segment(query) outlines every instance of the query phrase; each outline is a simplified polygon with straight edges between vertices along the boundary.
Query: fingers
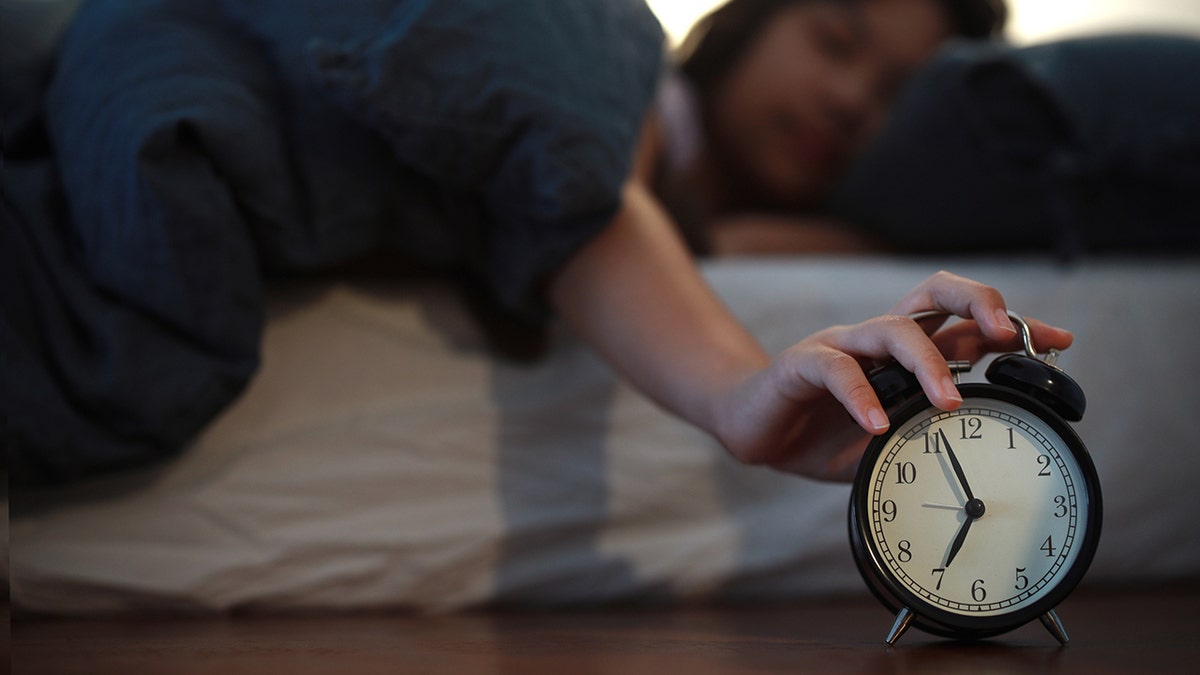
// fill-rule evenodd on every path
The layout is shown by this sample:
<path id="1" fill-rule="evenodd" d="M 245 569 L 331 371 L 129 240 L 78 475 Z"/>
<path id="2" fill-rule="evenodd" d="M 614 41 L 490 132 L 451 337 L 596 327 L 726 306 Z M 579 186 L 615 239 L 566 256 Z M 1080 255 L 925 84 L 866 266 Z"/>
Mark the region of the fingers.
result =
<path id="1" fill-rule="evenodd" d="M 1046 351 L 1052 348 L 1060 350 L 1066 349 L 1072 345 L 1074 337 L 1070 331 L 1049 325 L 1027 317 L 1023 317 L 1030 326 L 1034 346 L 1037 351 Z"/>
<path id="2" fill-rule="evenodd" d="M 931 276 L 907 294 L 892 308 L 891 313 L 905 315 L 930 310 L 946 311 L 961 317 L 976 320 L 983 334 L 995 340 L 1005 340 L 1017 335 L 1017 329 L 1007 314 L 1007 309 L 1002 295 L 994 288 L 942 270 Z"/>
<path id="3" fill-rule="evenodd" d="M 828 337 L 830 347 L 874 360 L 893 358 L 916 376 L 924 391 L 934 405 L 946 410 L 952 410 L 962 402 L 945 357 L 937 345 L 915 321 L 906 317 L 894 316 L 882 316 L 851 327 L 831 330 Z M 865 384 L 867 378 L 860 367 L 859 374 Z M 879 405 L 872 391 L 873 405 Z"/>
<path id="4" fill-rule="evenodd" d="M 794 362 L 800 380 L 827 390 L 851 415 L 859 426 L 870 434 L 880 434 L 889 428 L 890 422 L 866 376 L 860 362 L 844 349 L 828 344 L 822 344 L 807 355 L 798 355 Z"/>
<path id="5" fill-rule="evenodd" d="M 954 409 L 962 401 L 952 380 L 948 365 L 936 346 L 915 321 L 906 317 L 883 316 L 856 325 L 834 327 L 818 333 L 789 349 L 778 360 L 782 377 L 777 383 L 779 390 L 789 398 L 801 401 L 812 394 L 810 387 L 827 390 L 850 414 L 861 428 L 870 434 L 881 434 L 890 427 L 887 415 L 864 372 L 863 362 L 894 358 L 915 375 L 933 404 L 944 409 Z"/>
<path id="6" fill-rule="evenodd" d="M 851 415 L 864 431 L 878 435 L 888 428 L 887 416 L 864 372 L 865 363 L 893 358 L 914 374 L 932 404 L 944 410 L 953 410 L 963 403 L 946 359 L 976 360 L 989 352 L 1021 350 L 1023 339 L 1008 314 L 1004 299 L 995 288 L 945 272 L 938 272 L 919 285 L 892 308 L 893 314 L 871 319 L 857 325 L 828 328 L 789 349 L 782 391 L 798 400 L 805 397 L 808 385 L 828 391 Z M 1074 337 L 1067 331 L 1027 318 L 1035 348 L 1042 351 L 1052 348 L 1066 349 Z M 938 330 L 945 318 L 934 316 L 919 323 L 906 315 L 930 310 L 946 312 L 968 319 Z"/>
<path id="7" fill-rule="evenodd" d="M 947 359 L 975 361 L 987 354 L 997 352 L 1019 351 L 1024 348 L 1023 339 L 1020 335 L 998 340 L 990 339 L 982 335 L 974 322 L 960 322 L 947 327 L 931 337 Z M 1033 345 L 1036 351 L 1043 352 L 1053 348 L 1060 350 L 1068 348 L 1073 343 L 1073 336 L 1069 331 L 1049 325 L 1033 319 L 1025 318 L 1026 323 L 1030 326 Z"/>

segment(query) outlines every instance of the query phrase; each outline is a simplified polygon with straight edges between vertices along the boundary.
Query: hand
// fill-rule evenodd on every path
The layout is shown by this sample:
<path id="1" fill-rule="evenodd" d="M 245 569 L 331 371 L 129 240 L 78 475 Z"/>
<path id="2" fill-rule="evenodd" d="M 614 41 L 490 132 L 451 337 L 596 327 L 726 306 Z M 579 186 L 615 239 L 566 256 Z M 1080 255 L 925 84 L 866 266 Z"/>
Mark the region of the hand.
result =
<path id="1" fill-rule="evenodd" d="M 960 359 L 973 361 L 991 351 L 1009 351 L 1021 348 L 1021 340 L 1007 313 L 1002 296 L 995 289 L 943 271 L 922 282 L 891 309 L 894 313 L 851 326 L 837 326 L 819 332 L 789 348 L 764 368 L 743 380 L 725 396 L 719 408 L 714 432 L 736 458 L 748 463 L 764 464 L 822 480 L 852 480 L 868 434 L 881 434 L 889 427 L 887 417 L 863 371 L 875 361 L 893 358 L 914 373 L 933 405 L 950 411 L 962 403 L 946 361 Z M 1069 332 L 1029 320 L 1035 344 L 1040 348 L 1066 349 L 1073 339 Z M 923 310 L 941 310 L 966 319 L 930 336 L 945 319 L 935 317 L 919 324 L 906 316 Z"/>

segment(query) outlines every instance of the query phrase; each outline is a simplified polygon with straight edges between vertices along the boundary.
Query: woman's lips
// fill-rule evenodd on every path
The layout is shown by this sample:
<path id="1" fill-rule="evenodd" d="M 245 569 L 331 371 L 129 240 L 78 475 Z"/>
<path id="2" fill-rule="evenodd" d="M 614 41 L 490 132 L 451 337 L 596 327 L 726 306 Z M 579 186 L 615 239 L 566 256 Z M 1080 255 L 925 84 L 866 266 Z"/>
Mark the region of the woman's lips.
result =
<path id="1" fill-rule="evenodd" d="M 799 158 L 806 164 L 824 169 L 836 167 L 841 161 L 845 149 L 834 134 L 825 132 L 811 125 L 805 124 L 796 115 L 782 115 L 776 118 L 776 127 L 782 147 L 791 154 Z"/>
<path id="2" fill-rule="evenodd" d="M 836 164 L 842 155 L 841 145 L 828 135 L 808 129 L 798 128 L 789 135 L 787 144 L 789 149 L 801 156 L 811 164 L 822 167 L 828 167 Z"/>

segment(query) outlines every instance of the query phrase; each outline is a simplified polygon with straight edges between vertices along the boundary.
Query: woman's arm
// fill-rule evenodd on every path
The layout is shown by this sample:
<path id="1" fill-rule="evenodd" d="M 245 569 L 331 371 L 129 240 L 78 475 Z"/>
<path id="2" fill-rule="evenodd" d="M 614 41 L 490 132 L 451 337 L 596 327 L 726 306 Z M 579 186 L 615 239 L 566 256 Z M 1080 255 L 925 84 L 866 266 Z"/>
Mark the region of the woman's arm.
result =
<path id="1" fill-rule="evenodd" d="M 667 217 L 651 194 L 638 183 L 629 183 L 624 190 L 622 208 L 607 228 L 563 266 L 550 282 L 549 299 L 556 311 L 628 379 L 663 407 L 716 434 L 717 402 L 749 375 L 765 368 L 771 360 L 757 342 L 732 316 L 708 286 Z"/>
<path id="2" fill-rule="evenodd" d="M 976 358 L 991 350 L 1016 348 L 1019 343 L 1000 294 L 992 288 L 946 273 L 936 274 L 905 296 L 894 308 L 897 315 L 879 317 L 854 326 L 833 327 L 809 336 L 772 359 L 711 291 L 669 219 L 644 183 L 635 177 L 624 187 L 621 209 L 607 228 L 561 267 L 548 284 L 548 297 L 554 309 L 629 381 L 663 407 L 713 434 L 739 461 L 765 464 L 821 479 L 851 479 L 867 434 L 886 430 L 886 417 L 863 372 L 867 363 L 894 357 L 915 373 L 935 405 L 950 410 L 960 403 L 945 359 Z M 945 310 L 978 322 L 961 322 L 931 339 L 919 325 L 902 315 L 929 309 Z M 1072 341 L 1068 332 L 1033 322 L 1034 336 L 1038 346 L 1064 348 Z"/>

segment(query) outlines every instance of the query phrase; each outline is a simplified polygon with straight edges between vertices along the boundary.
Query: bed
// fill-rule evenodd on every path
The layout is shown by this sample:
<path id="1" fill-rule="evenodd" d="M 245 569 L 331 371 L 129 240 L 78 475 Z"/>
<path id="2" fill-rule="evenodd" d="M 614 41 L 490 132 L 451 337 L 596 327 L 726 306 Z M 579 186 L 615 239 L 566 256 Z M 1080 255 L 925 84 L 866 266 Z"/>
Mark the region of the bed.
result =
<path id="1" fill-rule="evenodd" d="M 542 356 L 531 360 L 498 356 L 484 328 L 452 285 L 368 279 L 281 284 L 272 288 L 262 370 L 242 397 L 176 461 L 62 489 L 20 492 L 13 497 L 9 551 L 12 601 L 17 609 L 59 613 L 165 610 L 192 612 L 398 608 L 438 612 L 495 604 L 548 606 L 713 600 L 779 601 L 867 593 L 853 565 L 845 529 L 848 489 L 736 464 L 708 437 L 668 416 L 628 387 L 571 334 L 552 326 Z M 1200 576 L 1200 547 L 1192 516 L 1200 506 L 1192 417 L 1199 399 L 1192 387 L 1200 371 L 1200 267 L 1195 259 L 1116 258 L 1066 266 L 1051 259 L 839 258 L 800 258 L 711 260 L 704 273 L 726 302 L 772 351 L 821 326 L 864 319 L 885 310 L 897 294 L 943 267 L 1003 288 L 1014 310 L 1070 327 L 1078 340 L 1059 362 L 1085 388 L 1090 408 L 1077 428 L 1098 465 L 1105 497 L 1104 533 L 1086 587 L 1194 581 Z"/>
<path id="2" fill-rule="evenodd" d="M 343 275 L 276 279 L 262 289 L 261 364 L 241 395 L 175 458 L 58 487 L 18 487 L 8 498 L 7 579 L 17 611 L 71 614 L 147 611 L 329 610 L 394 608 L 437 613 L 492 605 L 567 606 L 628 602 L 781 601 L 867 593 L 852 562 L 846 531 L 848 488 L 738 465 L 711 439 L 661 411 L 623 383 L 587 347 L 554 321 L 534 335 L 480 314 L 470 295 L 441 279 Z M 1014 310 L 1073 329 L 1078 341 L 1059 361 L 1083 386 L 1090 406 L 1078 429 L 1093 453 L 1104 487 L 1106 526 L 1087 584 L 1094 586 L 1194 582 L 1200 575 L 1200 544 L 1193 521 L 1200 499 L 1192 484 L 1200 471 L 1191 427 L 1199 397 L 1191 388 L 1200 373 L 1200 259 L 1194 254 L 1114 254 L 1065 260 L 1049 254 L 735 258 L 707 260 L 703 271 L 717 292 L 770 350 L 777 351 L 816 329 L 876 316 L 926 276 L 942 268 L 1000 287 Z M 40 144 L 9 144 L 19 128 L 40 129 L 35 110 L 12 117 L 6 88 L 5 198 L 24 198 L 25 215 L 59 203 L 29 190 L 46 168 L 29 161 Z M 7 3 L 3 11 L 38 10 L 5 27 L 34 23 L 44 31 L 16 34 L 34 50 L 49 50 L 77 2 Z M 126 320 L 108 290 L 77 314 L 103 327 Z M 247 209 L 274 195 L 274 174 L 250 171 L 254 190 L 239 196 Z M 373 205 L 307 194 L 337 222 Z M 85 158 L 108 173 L 118 171 L 102 151 L 64 164 L 86 180 Z M 144 0 L 172 19 L 207 3 Z M 106 55 L 83 44 L 72 56 L 84 71 Z M 343 176 L 331 189 L 358 179 L 311 164 L 315 178 Z M 45 75 L 41 63 L 22 70 L 26 86 Z M 53 300 L 36 308 L 47 313 L 75 310 Z M 233 6 L 288 11 L 292 2 Z M 10 393 L 20 393 L 32 383 L 14 376 Z M 129 271 L 128 258 L 113 255 L 115 272 Z M 119 15 L 135 5 L 116 1 L 106 5 Z M 234 58 L 238 77 L 257 77 Z M 30 300 L 13 295 L 15 312 Z M 190 150 L 197 136 L 178 135 Z"/>

